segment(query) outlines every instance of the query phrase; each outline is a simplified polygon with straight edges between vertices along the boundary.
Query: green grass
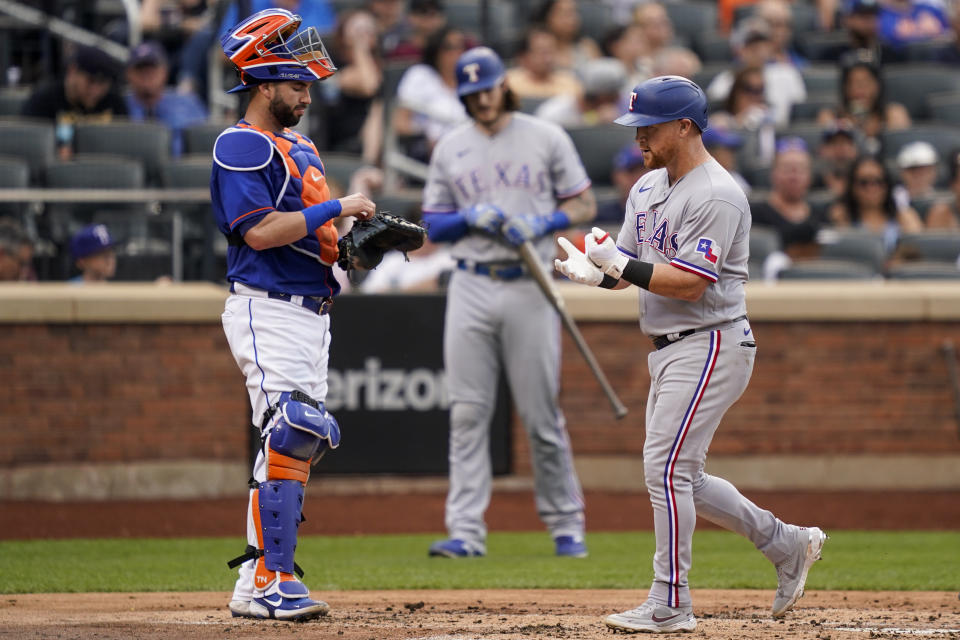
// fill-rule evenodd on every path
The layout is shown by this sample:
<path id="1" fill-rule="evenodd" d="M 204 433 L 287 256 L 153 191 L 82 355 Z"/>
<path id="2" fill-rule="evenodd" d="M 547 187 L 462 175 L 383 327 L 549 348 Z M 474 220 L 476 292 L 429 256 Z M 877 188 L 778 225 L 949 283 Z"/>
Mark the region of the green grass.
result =
<path id="1" fill-rule="evenodd" d="M 517 588 L 647 588 L 651 579 L 651 561 L 654 544 L 652 532 L 587 534 L 591 557 L 583 560 L 554 558 L 551 540 L 545 533 L 491 533 L 487 557 L 456 561 L 428 558 L 425 551 L 435 535 L 412 535 L 333 537 L 306 536 L 301 539 L 296 559 L 308 571 L 305 581 L 314 590 L 439 588 L 444 589 Z M 226 567 L 225 561 L 242 551 L 242 538 L 15 541 L 0 543 L 0 593 L 127 591 L 229 591 L 236 573 Z M 876 532 L 834 531 L 824 550 L 824 559 L 810 572 L 809 589 L 926 590 L 957 590 L 960 573 L 960 532 Z M 728 532 L 700 531 L 694 536 L 694 565 L 689 578 L 693 588 L 774 588 L 777 580 L 770 564 L 744 539 Z"/>

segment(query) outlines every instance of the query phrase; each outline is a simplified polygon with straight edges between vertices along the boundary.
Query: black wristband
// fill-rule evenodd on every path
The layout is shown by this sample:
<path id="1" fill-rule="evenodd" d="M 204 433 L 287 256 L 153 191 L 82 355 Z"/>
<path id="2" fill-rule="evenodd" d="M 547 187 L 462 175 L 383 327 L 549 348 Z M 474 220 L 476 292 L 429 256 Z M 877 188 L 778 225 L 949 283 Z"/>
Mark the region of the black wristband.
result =
<path id="1" fill-rule="evenodd" d="M 613 277 L 607 274 L 604 274 L 603 279 L 598 286 L 602 288 L 611 289 L 615 288 L 619 281 L 619 279 Z"/>
<path id="2" fill-rule="evenodd" d="M 629 259 L 627 265 L 624 267 L 621 278 L 644 289 L 649 290 L 650 281 L 653 274 L 654 264 L 633 259 Z"/>

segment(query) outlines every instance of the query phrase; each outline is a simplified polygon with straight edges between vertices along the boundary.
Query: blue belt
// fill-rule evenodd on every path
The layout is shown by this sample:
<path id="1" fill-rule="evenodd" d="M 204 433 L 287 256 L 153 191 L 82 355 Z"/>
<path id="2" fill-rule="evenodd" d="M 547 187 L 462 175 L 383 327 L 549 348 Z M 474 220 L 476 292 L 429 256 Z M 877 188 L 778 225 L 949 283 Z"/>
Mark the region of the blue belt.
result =
<path id="1" fill-rule="evenodd" d="M 230 292 L 255 297 L 274 299 L 292 303 L 305 308 L 320 315 L 328 314 L 333 304 L 333 298 L 328 296 L 323 298 L 318 297 L 284 293 L 260 290 L 241 283 L 230 282 Z"/>
<path id="2" fill-rule="evenodd" d="M 675 334 L 670 334 L 652 337 L 653 344 L 658 351 L 693 334 L 699 332 L 715 330 L 740 321 L 746 319 L 747 315 L 742 315 L 729 321 L 709 326 L 696 329 L 688 329 Z"/>
<path id="3" fill-rule="evenodd" d="M 470 261 L 462 259 L 457 259 L 457 268 L 466 271 L 489 277 L 494 280 L 509 281 L 528 276 L 527 268 L 523 262 L 492 262 L 482 263 Z"/>

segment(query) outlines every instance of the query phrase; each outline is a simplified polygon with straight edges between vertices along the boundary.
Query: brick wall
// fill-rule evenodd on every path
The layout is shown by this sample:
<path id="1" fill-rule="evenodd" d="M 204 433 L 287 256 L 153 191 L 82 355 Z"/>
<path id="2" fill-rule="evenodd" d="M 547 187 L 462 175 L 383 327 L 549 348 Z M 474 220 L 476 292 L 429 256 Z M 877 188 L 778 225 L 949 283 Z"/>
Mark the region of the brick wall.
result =
<path id="1" fill-rule="evenodd" d="M 960 452 L 953 394 L 941 345 L 946 338 L 960 342 L 957 323 L 752 322 L 759 350 L 750 385 L 722 422 L 710 448 L 712 454 L 939 454 Z M 646 358 L 652 347 L 631 323 L 594 323 L 581 326 L 584 334 L 630 414 L 616 422 L 601 391 L 572 341 L 565 336 L 561 399 L 575 453 L 586 455 L 642 455 L 643 426 L 649 381 Z M 523 474 L 529 471 L 529 449 L 521 425 L 514 424 L 514 467 Z"/>
<path id="2" fill-rule="evenodd" d="M 9 466 L 54 462 L 102 462 L 191 459 L 243 460 L 246 454 L 248 411 L 243 382 L 217 323 L 158 325 L 130 324 L 5 324 L 0 341 L 0 465 Z M 960 337 L 956 323 L 802 323 L 753 322 L 760 347 L 751 386 L 724 419 L 710 451 L 721 454 L 918 453 L 960 453 L 952 394 L 941 346 L 944 339 Z M 643 439 L 642 423 L 649 379 L 645 362 L 650 346 L 633 323 L 580 323 L 584 334 L 631 414 L 615 422 L 600 390 L 572 342 L 565 336 L 562 402 L 577 454 L 641 454 Z M 529 471 L 528 447 L 521 426 L 514 424 L 515 469 L 522 474 Z"/>

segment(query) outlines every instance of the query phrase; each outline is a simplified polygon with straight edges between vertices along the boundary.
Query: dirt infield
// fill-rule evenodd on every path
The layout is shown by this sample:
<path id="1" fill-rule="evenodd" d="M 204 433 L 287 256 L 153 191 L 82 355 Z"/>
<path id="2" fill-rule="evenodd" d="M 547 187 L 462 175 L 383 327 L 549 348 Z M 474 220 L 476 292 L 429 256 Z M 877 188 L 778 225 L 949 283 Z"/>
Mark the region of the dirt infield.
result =
<path id="1" fill-rule="evenodd" d="M 162 640 L 279 638 L 361 640 L 399 639 L 414 640 L 472 640 L 581 639 L 610 638 L 612 634 L 602 623 L 603 615 L 636 606 L 639 591 L 486 590 L 482 591 L 393 591 L 339 592 L 324 596 L 333 608 L 327 617 L 301 624 L 233 619 L 225 607 L 228 593 L 65 594 L 4 596 L 0 602 L 0 638 L 33 639 Z M 699 621 L 697 630 L 686 637 L 716 640 L 761 640 L 778 639 L 847 640 L 874 638 L 960 638 L 960 603 L 955 592 L 810 592 L 784 620 L 772 620 L 769 615 L 771 592 L 694 590 L 695 611 Z"/>

